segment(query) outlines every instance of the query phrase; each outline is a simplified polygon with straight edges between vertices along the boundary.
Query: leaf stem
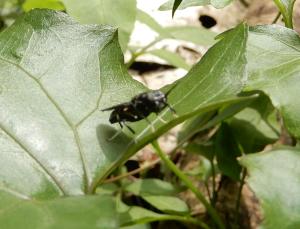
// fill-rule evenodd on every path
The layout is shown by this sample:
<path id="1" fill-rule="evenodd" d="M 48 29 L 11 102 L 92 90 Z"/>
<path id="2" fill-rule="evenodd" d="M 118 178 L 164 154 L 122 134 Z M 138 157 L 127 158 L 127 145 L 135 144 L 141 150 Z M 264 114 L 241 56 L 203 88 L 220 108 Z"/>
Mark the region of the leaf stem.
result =
<path id="1" fill-rule="evenodd" d="M 127 64 L 126 62 L 126 67 L 128 68 L 134 63 L 137 58 L 138 57 L 143 54 L 150 48 L 155 44 L 163 39 L 160 37 L 158 37 L 155 39 L 147 45 L 138 51 L 134 53 L 132 53 L 131 59 L 130 59 Z"/>
<path id="2" fill-rule="evenodd" d="M 239 216 L 239 212 L 241 197 L 242 189 L 245 182 L 245 178 L 247 173 L 245 168 L 244 167 L 242 173 L 242 177 L 241 179 L 239 188 L 238 193 L 236 204 L 235 211 L 235 225 L 238 225 Z"/>
<path id="3" fill-rule="evenodd" d="M 210 161 L 212 169 L 212 199 L 211 203 L 213 207 L 215 207 L 217 194 L 216 189 L 216 173 L 214 163 L 212 158 Z"/>
<path id="4" fill-rule="evenodd" d="M 160 159 L 158 159 L 151 162 L 148 164 L 137 169 L 131 171 L 127 173 L 121 174 L 121 175 L 110 178 L 107 179 L 102 182 L 104 183 L 111 183 L 124 178 L 130 176 L 134 175 L 141 172 L 142 171 L 154 166 L 155 165 L 160 162 Z"/>
<path id="5" fill-rule="evenodd" d="M 185 184 L 196 196 L 206 208 L 209 214 L 220 229 L 225 229 L 225 227 L 216 211 L 209 203 L 204 196 L 194 185 L 183 172 L 178 169 L 176 165 L 163 153 L 156 139 L 152 143 L 152 145 L 155 150 L 157 154 L 170 170 L 174 172 L 176 176 L 178 176 Z"/>
<path id="6" fill-rule="evenodd" d="M 272 24 L 278 23 L 277 22 L 281 15 L 281 12 L 279 11 L 276 16 L 272 22 Z"/>

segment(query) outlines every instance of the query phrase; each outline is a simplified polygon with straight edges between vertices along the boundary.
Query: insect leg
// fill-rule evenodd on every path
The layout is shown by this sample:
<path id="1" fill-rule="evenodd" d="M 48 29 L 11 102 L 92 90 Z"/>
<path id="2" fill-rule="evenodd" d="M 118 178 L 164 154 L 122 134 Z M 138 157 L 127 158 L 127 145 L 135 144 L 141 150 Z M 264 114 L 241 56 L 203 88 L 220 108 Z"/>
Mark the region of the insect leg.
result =
<path id="1" fill-rule="evenodd" d="M 177 117 L 178 117 L 178 116 L 175 110 L 170 104 L 166 103 L 164 104 L 172 111 L 174 116 Z"/>
<path id="2" fill-rule="evenodd" d="M 134 135 L 135 133 L 135 131 L 128 125 L 124 122 L 123 123 Z"/>
<path id="3" fill-rule="evenodd" d="M 114 135 L 107 139 L 107 141 L 111 141 L 117 137 L 118 135 L 122 133 L 122 130 L 123 126 L 121 120 L 120 122 L 119 117 L 117 114 L 117 117 L 119 121 L 118 122 L 121 128 L 121 129 L 120 129 L 117 131 L 116 132 Z"/>
<path id="4" fill-rule="evenodd" d="M 121 128 L 123 128 L 123 126 L 121 122 L 118 122 Z"/>

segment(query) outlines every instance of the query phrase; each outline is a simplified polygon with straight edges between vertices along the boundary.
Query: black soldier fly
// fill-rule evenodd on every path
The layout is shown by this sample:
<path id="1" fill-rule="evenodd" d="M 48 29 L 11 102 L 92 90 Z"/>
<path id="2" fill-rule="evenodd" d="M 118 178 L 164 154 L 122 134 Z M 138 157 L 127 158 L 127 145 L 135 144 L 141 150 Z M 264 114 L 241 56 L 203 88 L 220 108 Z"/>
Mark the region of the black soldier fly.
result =
<path id="1" fill-rule="evenodd" d="M 151 125 L 152 130 L 155 130 L 151 123 L 147 118 L 151 113 L 156 113 L 157 116 L 166 106 L 175 114 L 176 114 L 175 110 L 167 103 L 167 98 L 172 89 L 173 90 L 176 84 L 166 93 L 159 90 L 155 90 L 141 93 L 132 98 L 130 102 L 123 103 L 107 108 L 103 109 L 102 111 L 112 110 L 109 119 L 110 124 L 119 123 L 122 130 L 124 124 L 134 135 L 135 131 L 125 122 L 135 122 L 144 119 Z M 114 139 L 120 132 L 118 132 L 108 140 Z M 164 120 L 160 118 L 161 122 L 165 122 Z"/>

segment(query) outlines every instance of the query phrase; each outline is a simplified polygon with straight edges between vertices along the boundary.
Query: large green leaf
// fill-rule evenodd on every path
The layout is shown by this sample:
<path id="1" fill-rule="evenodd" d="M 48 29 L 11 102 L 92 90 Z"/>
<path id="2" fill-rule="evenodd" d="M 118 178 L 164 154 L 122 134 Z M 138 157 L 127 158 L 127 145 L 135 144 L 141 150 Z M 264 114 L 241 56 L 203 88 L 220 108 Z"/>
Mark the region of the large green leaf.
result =
<path id="1" fill-rule="evenodd" d="M 81 194 L 86 192 L 97 174 L 116 154 L 103 154 L 103 146 L 99 146 L 95 129 L 98 124 L 107 119 L 98 109 L 103 97 L 107 101 L 106 91 L 118 90 L 124 94 L 119 95 L 119 99 L 126 95 L 133 96 L 135 84 L 141 88 L 137 83 L 129 85 L 133 81 L 128 75 L 124 75 L 125 68 L 119 67 L 115 75 L 111 76 L 105 69 L 104 63 L 114 64 L 108 59 L 114 59 L 116 66 L 120 65 L 123 58 L 117 43 L 116 29 L 106 26 L 80 26 L 70 19 L 66 14 L 45 10 L 34 10 L 18 20 L 15 24 L 0 35 L 0 75 L 1 95 L 0 99 L 1 155 L 1 182 L 5 189 L 10 189 L 23 195 L 42 198 L 64 194 L 68 195 Z M 117 78 L 121 79 L 112 85 Z M 112 103 L 106 101 L 107 105 Z"/>
<path id="2" fill-rule="evenodd" d="M 117 26 L 119 29 L 119 41 L 122 48 L 125 52 L 131 34 L 134 27 L 137 12 L 136 5 L 136 0 L 91 0 L 87 1 L 77 0 L 62 0 L 66 8 L 68 14 L 75 18 L 80 22 L 86 24 L 107 24 Z"/>
<path id="3" fill-rule="evenodd" d="M 249 40 L 247 49 L 248 71 L 249 78 L 245 90 L 261 90 L 270 97 L 273 104 L 280 112 L 283 117 L 284 123 L 291 134 L 298 138 L 300 137 L 300 110 L 299 91 L 300 83 L 299 79 L 300 75 L 300 39 L 297 33 L 289 29 L 279 26 L 272 25 L 274 26 L 259 26 L 252 29 L 249 36 Z"/>
<path id="4" fill-rule="evenodd" d="M 269 152 L 249 155 L 241 158 L 241 164 L 246 167 L 251 177 L 247 181 L 258 197 L 262 206 L 264 217 L 263 228 L 268 229 L 280 228 L 281 229 L 287 229 L 300 228 L 300 184 L 299 186 L 300 180 L 300 151 L 292 148 L 282 148 Z"/>
<path id="5" fill-rule="evenodd" d="M 107 146 L 99 144 L 96 130 L 96 126 L 103 122 L 107 123 L 107 117 L 99 109 L 100 104 L 107 106 L 112 103 L 108 99 L 116 90 L 121 93 L 110 100 L 130 98 L 143 87 L 129 77 L 123 64 L 123 57 L 119 47 L 115 28 L 108 26 L 82 26 L 76 23 L 65 14 L 49 10 L 34 10 L 17 20 L 15 24 L 0 34 L 0 155 L 1 161 L 0 176 L 1 190 L 12 194 L 4 193 L 0 201 L 5 213 L 0 223 L 0 228 L 19 228 L 15 225 L 27 225 L 24 220 L 38 218 L 27 223 L 29 228 L 52 228 L 52 223 L 56 229 L 58 224 L 65 228 L 84 228 L 86 223 L 91 228 L 101 228 L 101 212 L 106 206 L 101 207 L 94 197 L 81 197 L 70 199 L 57 199 L 47 202 L 36 202 L 36 199 L 47 199 L 64 195 L 80 195 L 89 192 L 91 185 L 97 176 L 114 160 L 120 156 L 117 152 L 111 152 Z M 104 65 L 114 64 L 116 71 L 111 75 Z M 18 206 L 6 211 L 6 203 L 13 202 L 18 202 Z M 106 228 L 116 228 L 116 222 L 107 218 L 114 225 Z M 19 215 L 27 213 L 28 217 L 24 217 Z M 50 219 L 49 223 L 45 224 L 45 219 Z M 16 220 L 15 224 L 8 219 Z M 89 207 L 90 200 L 94 202 Z"/>
<path id="6" fill-rule="evenodd" d="M 273 0 L 279 9 L 284 18 L 285 24 L 288 28 L 293 28 L 293 12 L 294 4 L 296 0 Z"/>
<path id="7" fill-rule="evenodd" d="M 178 8 L 179 9 L 184 9 L 188 7 L 195 6 L 202 6 L 211 4 L 212 5 L 217 8 L 222 8 L 226 6 L 232 2 L 232 0 L 183 0 L 179 6 L 177 6 L 175 10 Z M 173 7 L 176 0 L 169 0 L 169 1 L 160 6 L 159 10 L 171 10 L 175 9 Z"/>
<path id="8" fill-rule="evenodd" d="M 86 197 L 82 196 L 76 197 L 59 198 L 57 199 L 44 201 L 20 199 L 11 194 L 1 191 L 0 194 L 0 209 L 1 213 L 0 218 L 0 227 L 7 229 L 44 229 L 42 228 L 51 229 L 63 228 L 66 229 L 81 229 L 85 228 L 96 229 L 115 229 L 119 228 L 118 223 L 116 208 L 115 204 L 112 198 L 108 196 L 92 196 Z"/>

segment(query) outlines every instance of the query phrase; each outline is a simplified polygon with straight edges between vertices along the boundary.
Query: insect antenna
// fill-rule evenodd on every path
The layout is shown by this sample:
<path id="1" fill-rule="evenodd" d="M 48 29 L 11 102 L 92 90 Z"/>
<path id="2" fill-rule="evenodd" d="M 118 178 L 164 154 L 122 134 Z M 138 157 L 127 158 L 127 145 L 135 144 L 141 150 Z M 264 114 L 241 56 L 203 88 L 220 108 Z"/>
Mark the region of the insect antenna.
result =
<path id="1" fill-rule="evenodd" d="M 166 99 L 172 90 L 173 91 L 174 88 L 177 87 L 178 83 L 175 83 L 175 84 L 171 86 L 169 90 L 165 93 Z M 177 116 L 177 114 L 175 110 L 169 103 L 165 102 L 165 105 L 172 111 L 175 116 Z"/>

